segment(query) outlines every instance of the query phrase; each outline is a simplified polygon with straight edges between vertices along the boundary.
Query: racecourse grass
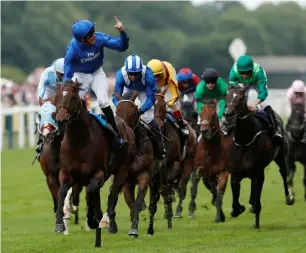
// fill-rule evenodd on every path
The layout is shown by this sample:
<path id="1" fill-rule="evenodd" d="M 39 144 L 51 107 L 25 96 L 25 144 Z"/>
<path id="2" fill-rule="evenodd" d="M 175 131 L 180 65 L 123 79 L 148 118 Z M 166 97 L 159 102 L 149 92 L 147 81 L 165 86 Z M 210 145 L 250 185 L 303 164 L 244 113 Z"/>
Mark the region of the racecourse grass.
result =
<path id="1" fill-rule="evenodd" d="M 70 235 L 52 233 L 55 220 L 52 210 L 52 201 L 42 172 L 38 163 L 31 167 L 34 150 L 29 148 L 22 150 L 12 150 L 2 152 L 2 206 L 1 210 L 2 230 L 2 253 L 20 252 L 25 253 L 52 252 L 56 253 L 101 252 L 122 252 L 127 253 L 148 252 L 212 252 L 217 253 L 246 252 L 250 253 L 255 252 L 263 253 L 268 252 L 306 252 L 306 203 L 303 198 L 302 169 L 299 164 L 295 179 L 296 202 L 294 206 L 286 206 L 281 178 L 274 163 L 266 170 L 266 179 L 263 190 L 262 200 L 261 229 L 256 231 L 253 227 L 254 216 L 247 211 L 235 219 L 230 218 L 231 202 L 231 191 L 229 183 L 224 199 L 223 208 L 227 219 L 225 224 L 214 224 L 215 208 L 211 204 L 211 196 L 201 183 L 197 201 L 197 217 L 194 221 L 187 218 L 187 210 L 189 199 L 189 185 L 183 212 L 184 218 L 173 220 L 173 230 L 168 231 L 166 221 L 162 219 L 164 210 L 162 201 L 159 202 L 155 225 L 155 236 L 149 237 L 146 233 L 148 222 L 148 211 L 142 211 L 139 228 L 140 236 L 137 240 L 127 235 L 130 225 L 129 212 L 122 195 L 120 195 L 117 208 L 117 220 L 119 231 L 116 235 L 107 234 L 106 230 L 102 232 L 103 248 L 94 248 L 94 231 L 88 232 L 84 231 L 85 217 L 85 204 L 84 193 L 81 197 L 80 210 L 80 225 L 74 225 L 70 220 Z M 250 180 L 244 179 L 242 187 L 241 203 L 248 207 L 249 188 Z M 101 191 L 103 210 L 106 210 L 106 202 L 109 182 Z"/>

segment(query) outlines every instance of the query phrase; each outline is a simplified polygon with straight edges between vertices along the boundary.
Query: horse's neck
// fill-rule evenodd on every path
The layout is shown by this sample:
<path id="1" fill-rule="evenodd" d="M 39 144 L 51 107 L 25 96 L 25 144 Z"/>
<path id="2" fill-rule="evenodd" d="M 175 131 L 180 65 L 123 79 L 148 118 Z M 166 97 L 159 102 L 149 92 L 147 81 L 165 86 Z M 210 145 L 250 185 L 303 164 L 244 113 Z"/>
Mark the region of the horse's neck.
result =
<path id="1" fill-rule="evenodd" d="M 86 111 L 81 109 L 80 113 L 77 119 L 74 119 L 67 127 L 66 134 L 69 140 L 69 141 L 72 145 L 81 146 L 86 142 L 88 142 L 92 136 L 91 137 L 92 132 L 93 122 L 90 121 L 92 120 L 89 115 Z"/>
<path id="2" fill-rule="evenodd" d="M 238 116 L 235 129 L 234 134 L 236 141 L 239 140 L 249 140 L 254 137 L 255 134 L 262 130 L 262 123 L 257 119 L 253 113 L 247 112 L 251 114 L 246 117 L 246 118 L 241 117 L 240 119 Z M 247 113 L 246 113 L 242 115 L 247 115 Z"/>
<path id="3" fill-rule="evenodd" d="M 203 137 L 201 138 L 203 145 L 204 151 L 205 149 L 206 154 L 219 154 L 220 149 L 221 145 L 221 138 L 220 131 L 217 132 L 213 139 L 209 140 L 204 139 Z"/>

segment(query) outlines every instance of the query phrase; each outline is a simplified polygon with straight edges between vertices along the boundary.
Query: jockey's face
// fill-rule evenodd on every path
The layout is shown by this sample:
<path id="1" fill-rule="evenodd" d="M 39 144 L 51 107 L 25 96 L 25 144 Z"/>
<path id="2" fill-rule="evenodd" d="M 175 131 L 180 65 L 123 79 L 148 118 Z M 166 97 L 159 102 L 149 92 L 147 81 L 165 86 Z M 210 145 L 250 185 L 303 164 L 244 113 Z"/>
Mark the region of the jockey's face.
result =
<path id="1" fill-rule="evenodd" d="M 211 90 L 213 90 L 215 88 L 216 84 L 211 82 L 210 82 L 206 84 L 208 89 Z"/>
<path id="2" fill-rule="evenodd" d="M 245 72 L 239 72 L 242 78 L 245 79 L 249 79 L 251 77 L 252 71 L 247 71 Z"/>
<path id="3" fill-rule="evenodd" d="M 154 75 L 156 82 L 160 81 L 162 78 L 163 74 L 161 73 L 162 74 L 158 74 Z"/>
<path id="4" fill-rule="evenodd" d="M 131 81 L 136 81 L 140 79 L 141 77 L 141 72 L 131 73 L 133 72 L 129 73 L 128 72 L 128 76 Z"/>
<path id="5" fill-rule="evenodd" d="M 184 89 L 186 89 L 190 86 L 189 85 L 188 81 L 183 81 L 181 85 Z"/>
<path id="6" fill-rule="evenodd" d="M 304 95 L 304 93 L 302 92 L 295 92 L 296 97 L 303 97 Z"/>
<path id="7" fill-rule="evenodd" d="M 95 28 L 93 28 L 81 41 L 90 45 L 94 45 L 96 41 Z"/>
<path id="8" fill-rule="evenodd" d="M 60 73 L 61 72 L 56 72 L 57 79 L 60 81 L 64 80 L 63 79 L 64 74 Z"/>

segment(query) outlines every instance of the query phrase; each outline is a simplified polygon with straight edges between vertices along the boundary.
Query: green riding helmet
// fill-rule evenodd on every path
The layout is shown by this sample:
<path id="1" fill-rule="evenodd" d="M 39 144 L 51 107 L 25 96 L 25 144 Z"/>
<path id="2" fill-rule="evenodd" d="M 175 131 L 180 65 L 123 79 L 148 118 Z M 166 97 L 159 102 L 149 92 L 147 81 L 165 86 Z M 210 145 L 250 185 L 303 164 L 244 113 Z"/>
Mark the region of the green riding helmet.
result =
<path id="1" fill-rule="evenodd" d="M 254 62 L 252 58 L 253 57 L 251 57 L 247 55 L 242 55 L 244 56 L 240 56 L 237 61 L 237 70 L 240 72 L 245 72 L 253 70 L 254 66 Z"/>

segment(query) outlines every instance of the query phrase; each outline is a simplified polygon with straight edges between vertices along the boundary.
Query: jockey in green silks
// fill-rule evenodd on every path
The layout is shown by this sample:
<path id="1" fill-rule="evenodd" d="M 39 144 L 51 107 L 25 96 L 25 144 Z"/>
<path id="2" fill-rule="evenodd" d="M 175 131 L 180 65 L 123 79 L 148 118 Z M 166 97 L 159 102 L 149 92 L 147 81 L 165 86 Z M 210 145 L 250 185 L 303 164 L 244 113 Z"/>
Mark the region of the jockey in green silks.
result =
<path id="1" fill-rule="evenodd" d="M 270 105 L 263 103 L 266 99 L 268 95 L 267 76 L 264 69 L 258 63 L 254 63 L 253 59 L 249 55 L 244 55 L 239 57 L 236 63 L 232 67 L 230 71 L 229 82 L 229 86 L 240 86 L 247 87 L 246 96 L 248 96 L 248 93 L 251 88 L 255 89 L 258 95 L 256 100 L 255 105 L 249 105 L 249 110 L 254 111 L 259 109 L 263 109 L 269 117 L 270 123 L 269 129 L 270 127 L 273 132 L 273 138 L 278 138 L 282 139 L 282 133 L 280 123 L 276 119 L 276 115 L 274 111 Z"/>
<path id="2" fill-rule="evenodd" d="M 216 70 L 212 68 L 208 68 L 206 69 L 205 69 L 202 76 L 201 75 L 202 80 L 196 87 L 195 100 L 196 98 L 197 104 L 197 109 L 198 115 L 200 115 L 203 107 L 203 104 L 205 104 L 205 101 L 214 99 L 218 101 L 219 104 L 218 117 L 220 119 L 222 118 L 225 111 L 226 105 L 226 97 L 228 93 L 228 89 L 227 84 L 224 79 L 220 78 Z M 198 117 L 198 122 L 200 118 L 201 117 Z"/>

